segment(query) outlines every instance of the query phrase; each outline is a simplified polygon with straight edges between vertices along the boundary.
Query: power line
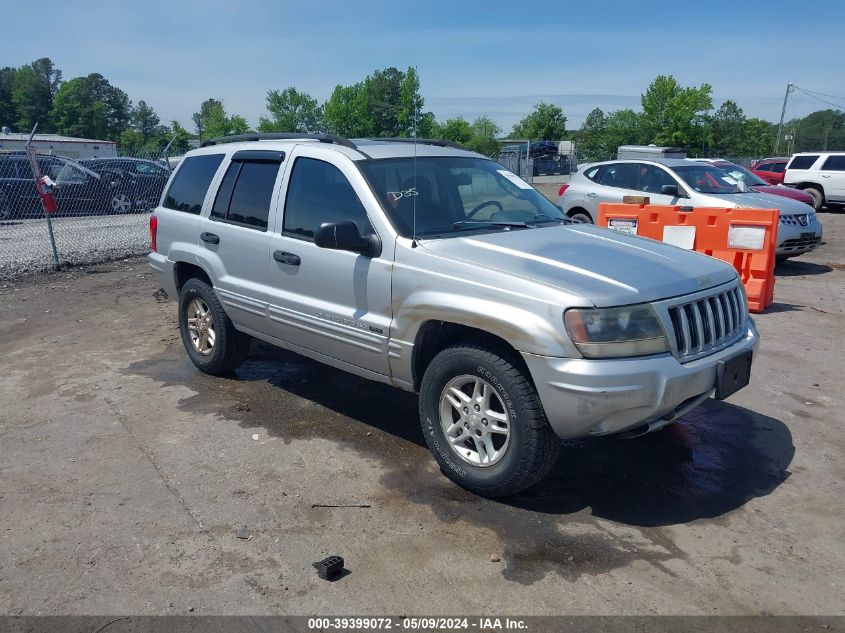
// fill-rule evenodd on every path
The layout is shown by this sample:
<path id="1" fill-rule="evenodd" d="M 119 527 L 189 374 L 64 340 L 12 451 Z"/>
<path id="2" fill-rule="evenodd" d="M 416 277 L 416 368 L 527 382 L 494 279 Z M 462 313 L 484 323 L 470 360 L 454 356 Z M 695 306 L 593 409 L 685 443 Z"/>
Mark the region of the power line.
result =
<path id="1" fill-rule="evenodd" d="M 845 102 L 845 97 L 839 97 L 816 91 L 807 89 L 802 89 L 808 92 L 809 92 L 822 96 L 838 100 L 844 100 Z"/>
<path id="2" fill-rule="evenodd" d="M 803 89 L 798 86 L 793 84 L 794 88 L 800 91 L 808 96 L 828 105 L 832 106 L 835 108 L 840 109 L 843 107 L 842 104 L 838 104 L 828 101 L 817 96 Z"/>

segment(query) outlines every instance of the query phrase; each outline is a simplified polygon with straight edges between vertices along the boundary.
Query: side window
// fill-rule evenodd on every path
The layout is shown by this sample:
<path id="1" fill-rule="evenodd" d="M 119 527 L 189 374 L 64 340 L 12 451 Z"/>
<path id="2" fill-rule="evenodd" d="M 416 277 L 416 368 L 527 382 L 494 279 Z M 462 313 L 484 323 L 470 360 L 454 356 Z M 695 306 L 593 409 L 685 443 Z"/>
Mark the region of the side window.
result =
<path id="1" fill-rule="evenodd" d="M 634 188 L 639 191 L 655 194 L 660 194 L 662 186 L 667 185 L 677 185 L 678 183 L 666 172 L 662 169 L 658 167 L 650 165 L 641 165 L 637 171 L 637 176 Z"/>
<path id="2" fill-rule="evenodd" d="M 792 158 L 792 159 L 788 167 L 790 169 L 797 169 L 802 170 L 809 169 L 816 161 L 820 157 L 817 155 L 800 155 Z"/>
<path id="3" fill-rule="evenodd" d="M 606 186 L 627 189 L 632 189 L 634 178 L 638 165 L 630 163 L 622 163 L 620 164 L 613 164 L 605 165 L 600 177 L 599 184 Z"/>
<path id="4" fill-rule="evenodd" d="M 786 168 L 786 163 L 781 162 L 779 163 L 773 163 L 768 166 L 768 171 L 776 173 L 784 173 Z"/>
<path id="5" fill-rule="evenodd" d="M 279 169 L 280 163 L 267 161 L 233 161 L 228 168 L 218 191 L 211 213 L 212 218 L 266 231 L 271 200 Z"/>
<path id="6" fill-rule="evenodd" d="M 195 156 L 184 159 L 166 195 L 162 206 L 166 208 L 198 215 L 201 211 L 202 205 L 208 188 L 224 156 L 223 154 L 210 154 L 206 155 Z"/>
<path id="7" fill-rule="evenodd" d="M 585 172 L 585 177 L 592 181 L 596 181 L 601 167 L 597 166 L 590 169 Z"/>
<path id="8" fill-rule="evenodd" d="M 308 158 L 297 158 L 293 166 L 284 209 L 283 233 L 292 237 L 313 239 L 316 230 L 322 223 L 350 220 L 357 224 L 359 232 L 363 235 L 373 232 L 364 208 L 347 179 L 337 167 L 320 160 Z"/>
<path id="9" fill-rule="evenodd" d="M 756 171 L 765 171 L 767 172 L 772 170 L 772 164 L 770 163 L 759 163 L 755 168 Z"/>
<path id="10" fill-rule="evenodd" d="M 834 155 L 828 157 L 822 166 L 822 170 L 829 171 L 845 171 L 845 155 Z"/>

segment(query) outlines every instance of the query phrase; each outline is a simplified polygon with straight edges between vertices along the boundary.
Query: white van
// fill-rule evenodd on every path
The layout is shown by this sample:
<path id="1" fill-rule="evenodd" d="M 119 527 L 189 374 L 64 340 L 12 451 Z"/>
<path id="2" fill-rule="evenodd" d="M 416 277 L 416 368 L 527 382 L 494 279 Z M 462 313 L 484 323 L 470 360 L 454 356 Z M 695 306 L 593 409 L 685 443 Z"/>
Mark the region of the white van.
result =
<path id="1" fill-rule="evenodd" d="M 830 208 L 845 205 L 845 152 L 806 152 L 793 155 L 785 171 L 784 184 L 804 190 L 815 198 L 813 207 L 817 210 L 826 205 Z"/>

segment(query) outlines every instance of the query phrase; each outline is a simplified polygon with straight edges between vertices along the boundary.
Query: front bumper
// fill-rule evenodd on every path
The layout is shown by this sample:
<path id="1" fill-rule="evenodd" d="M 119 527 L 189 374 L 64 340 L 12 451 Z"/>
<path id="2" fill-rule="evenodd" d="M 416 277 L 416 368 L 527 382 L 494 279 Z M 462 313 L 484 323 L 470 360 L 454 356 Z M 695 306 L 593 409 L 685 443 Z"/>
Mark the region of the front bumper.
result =
<path id="1" fill-rule="evenodd" d="M 745 336 L 734 344 L 714 354 L 683 364 L 670 354 L 636 358 L 597 360 L 558 358 L 522 353 L 535 384 L 549 421 L 556 434 L 562 438 L 571 438 L 618 433 L 657 421 L 667 422 L 682 415 L 712 394 L 715 388 L 718 362 L 728 359 L 741 352 L 756 351 L 760 338 L 753 322 L 749 317 Z"/>
<path id="2" fill-rule="evenodd" d="M 777 238 L 778 244 L 776 251 L 776 255 L 785 255 L 789 256 L 802 254 L 817 249 L 821 242 L 823 233 L 822 225 L 817 219 L 815 219 L 806 226 L 798 226 L 788 225 L 781 222 L 778 228 L 778 234 Z"/>

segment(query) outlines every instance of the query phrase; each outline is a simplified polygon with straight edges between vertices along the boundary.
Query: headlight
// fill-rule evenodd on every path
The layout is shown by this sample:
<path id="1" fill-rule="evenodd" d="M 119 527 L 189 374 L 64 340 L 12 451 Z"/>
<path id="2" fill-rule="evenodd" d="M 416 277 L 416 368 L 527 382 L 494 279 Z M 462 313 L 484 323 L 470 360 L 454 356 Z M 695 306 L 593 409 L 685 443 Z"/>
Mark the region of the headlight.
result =
<path id="1" fill-rule="evenodd" d="M 564 321 L 567 332 L 579 351 L 587 358 L 629 357 L 661 353 L 669 351 L 668 342 L 664 331 L 652 306 L 648 304 L 599 309 L 575 308 L 567 310 L 564 315 Z"/>

